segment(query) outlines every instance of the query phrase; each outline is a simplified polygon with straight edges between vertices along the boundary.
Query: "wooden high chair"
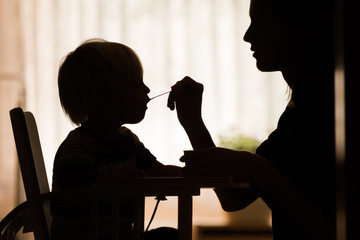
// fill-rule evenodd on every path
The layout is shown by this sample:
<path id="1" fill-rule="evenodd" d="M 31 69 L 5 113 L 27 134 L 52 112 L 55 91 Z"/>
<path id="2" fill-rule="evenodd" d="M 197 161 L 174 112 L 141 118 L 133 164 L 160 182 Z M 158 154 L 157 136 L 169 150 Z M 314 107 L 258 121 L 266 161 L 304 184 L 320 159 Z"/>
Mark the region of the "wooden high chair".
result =
<path id="1" fill-rule="evenodd" d="M 50 208 L 49 203 L 51 199 L 64 198 L 70 196 L 83 197 L 92 199 L 91 217 L 92 221 L 92 239 L 98 239 L 98 226 L 100 219 L 99 213 L 97 205 L 99 199 L 104 196 L 112 197 L 115 211 L 118 209 L 119 199 L 123 196 L 133 196 L 135 200 L 134 209 L 134 224 L 133 239 L 140 239 L 141 234 L 144 230 L 144 198 L 148 196 L 178 196 L 178 223 L 179 239 L 184 240 L 190 240 L 192 237 L 192 196 L 196 195 L 200 195 L 200 187 L 207 184 L 201 183 L 197 184 L 192 179 L 178 178 L 142 178 L 129 180 L 129 182 L 121 184 L 114 189 L 108 189 L 92 191 L 74 191 L 51 192 L 49 188 L 38 131 L 35 119 L 31 112 L 25 112 L 20 108 L 15 108 L 10 111 L 10 114 L 19 162 L 25 190 L 27 201 L 21 204 L 6 216 L 0 223 L 0 240 L 7 239 L 14 239 L 17 232 L 24 226 L 24 232 L 33 232 L 36 240 L 46 240 L 50 239 L 50 227 L 52 219 L 50 213 Z M 118 221 L 117 214 L 113 214 L 112 219 L 113 226 L 116 226 Z M 119 239 L 118 232 L 115 228 L 112 239 Z"/>

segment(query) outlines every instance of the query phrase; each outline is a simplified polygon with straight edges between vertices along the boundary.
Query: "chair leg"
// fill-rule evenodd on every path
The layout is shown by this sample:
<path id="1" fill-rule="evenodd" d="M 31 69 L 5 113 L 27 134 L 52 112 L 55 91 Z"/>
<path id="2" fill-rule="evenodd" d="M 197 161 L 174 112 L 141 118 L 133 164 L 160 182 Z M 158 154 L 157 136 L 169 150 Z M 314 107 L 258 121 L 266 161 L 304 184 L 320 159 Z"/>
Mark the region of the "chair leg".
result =
<path id="1" fill-rule="evenodd" d="M 179 240 L 191 240 L 192 238 L 192 196 L 190 195 L 182 195 L 178 197 L 178 226 Z"/>
<path id="2" fill-rule="evenodd" d="M 98 239 L 99 233 L 99 220 L 100 216 L 98 206 L 98 199 L 95 197 L 91 202 L 91 214 L 92 228 L 91 226 L 92 232 L 92 239 L 94 240 Z"/>
<path id="3" fill-rule="evenodd" d="M 145 197 L 143 196 L 137 196 L 135 200 L 134 209 L 134 215 L 133 213 L 134 219 L 134 224 L 133 239 L 135 240 L 139 240 L 141 239 L 141 235 L 144 230 L 144 213 Z"/>

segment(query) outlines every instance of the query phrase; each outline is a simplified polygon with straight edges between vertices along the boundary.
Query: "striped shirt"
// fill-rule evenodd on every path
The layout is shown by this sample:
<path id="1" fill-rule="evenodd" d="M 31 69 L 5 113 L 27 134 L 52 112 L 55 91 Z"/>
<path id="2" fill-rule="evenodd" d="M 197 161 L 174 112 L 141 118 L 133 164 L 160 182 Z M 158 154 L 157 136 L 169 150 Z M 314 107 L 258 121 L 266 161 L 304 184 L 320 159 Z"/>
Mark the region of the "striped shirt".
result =
<path id="1" fill-rule="evenodd" d="M 52 191 L 58 191 L 63 189 L 74 188 L 89 185 L 110 177 L 123 176 L 131 169 L 139 169 L 146 170 L 157 160 L 144 146 L 139 140 L 137 136 L 124 126 L 119 129 L 120 134 L 117 140 L 111 141 L 99 138 L 94 134 L 84 125 L 70 132 L 68 136 L 60 146 L 55 157 L 53 169 L 53 180 Z M 71 237 L 79 239 L 87 239 L 90 232 L 89 212 L 89 204 L 75 204 L 64 201 L 52 201 L 51 207 L 53 216 L 52 235 L 52 239 L 71 239 Z M 124 221 L 122 228 L 124 228 L 124 232 L 131 231 L 131 217 L 132 211 L 130 199 L 122 199 L 122 205 L 120 208 L 120 214 Z M 111 215 L 111 203 L 102 201 L 100 211 L 100 215 Z"/>

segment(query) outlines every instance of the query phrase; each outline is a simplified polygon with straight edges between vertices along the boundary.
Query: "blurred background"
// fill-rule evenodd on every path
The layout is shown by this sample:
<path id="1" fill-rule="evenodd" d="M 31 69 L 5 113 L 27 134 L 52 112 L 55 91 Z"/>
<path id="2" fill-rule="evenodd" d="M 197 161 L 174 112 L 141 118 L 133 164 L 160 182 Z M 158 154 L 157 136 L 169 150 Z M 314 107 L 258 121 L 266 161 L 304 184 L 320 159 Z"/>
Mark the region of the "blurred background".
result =
<path id="1" fill-rule="evenodd" d="M 20 106 L 34 114 L 37 121 L 50 186 L 52 181 L 52 166 L 55 152 L 70 130 L 75 127 L 64 115 L 59 102 L 57 88 L 57 72 L 61 59 L 85 40 L 92 38 L 101 38 L 126 44 L 137 52 L 143 64 L 144 70 L 144 81 L 151 90 L 150 97 L 169 90 L 172 85 L 187 75 L 205 85 L 203 101 L 203 118 L 216 143 L 221 146 L 252 151 L 276 126 L 277 121 L 288 100 L 288 90 L 280 73 L 262 73 L 257 70 L 249 45 L 243 41 L 243 36 L 250 22 L 248 14 L 250 1 L 244 0 L 0 0 L 0 203 L 0 219 L 24 199 L 9 116 L 9 109 Z M 150 102 L 145 119 L 139 124 L 126 126 L 134 131 L 145 145 L 163 164 L 183 165 L 178 161 L 184 150 L 192 149 L 187 137 L 177 120 L 176 113 L 166 108 L 167 96 L 162 96 Z M 223 211 L 213 191 L 204 189 L 199 197 L 194 197 L 194 226 L 199 229 L 234 226 L 238 229 L 266 228 L 271 226 L 270 211 L 260 199 L 245 210 L 230 214 Z M 152 227 L 165 226 L 177 226 L 177 199 L 168 198 L 167 202 L 161 202 Z M 155 199 L 147 199 L 146 218 L 151 216 L 155 203 Z"/>

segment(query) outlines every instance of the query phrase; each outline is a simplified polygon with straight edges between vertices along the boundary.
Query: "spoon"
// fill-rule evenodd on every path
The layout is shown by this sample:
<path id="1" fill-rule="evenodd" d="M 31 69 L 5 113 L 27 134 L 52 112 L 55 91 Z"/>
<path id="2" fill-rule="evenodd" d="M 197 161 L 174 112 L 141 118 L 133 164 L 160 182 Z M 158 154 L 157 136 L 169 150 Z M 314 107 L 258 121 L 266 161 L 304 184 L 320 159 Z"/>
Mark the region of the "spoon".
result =
<path id="1" fill-rule="evenodd" d="M 170 93 L 172 91 L 168 91 L 166 92 L 165 92 L 161 94 L 155 96 L 149 99 L 152 100 L 163 95 Z"/>

